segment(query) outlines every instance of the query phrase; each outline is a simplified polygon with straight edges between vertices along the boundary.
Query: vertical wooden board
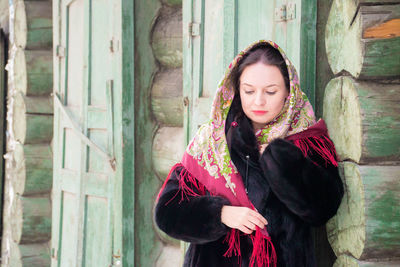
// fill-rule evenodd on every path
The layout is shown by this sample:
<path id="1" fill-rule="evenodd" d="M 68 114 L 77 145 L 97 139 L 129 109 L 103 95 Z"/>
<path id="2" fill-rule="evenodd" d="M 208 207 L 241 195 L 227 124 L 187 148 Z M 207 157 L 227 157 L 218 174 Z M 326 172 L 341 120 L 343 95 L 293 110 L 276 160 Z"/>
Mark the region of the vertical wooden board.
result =
<path id="1" fill-rule="evenodd" d="M 109 221 L 110 215 L 107 209 L 109 203 L 106 197 L 86 196 L 85 210 L 84 233 L 84 244 L 83 261 L 82 266 L 109 266 L 111 258 L 111 240 L 109 240 L 110 232 L 110 228 Z"/>
<path id="2" fill-rule="evenodd" d="M 233 59 L 236 53 L 237 49 L 237 42 L 236 38 L 237 34 L 237 10 L 238 0 L 226 0 L 224 1 L 223 32 L 223 63 L 222 65 L 225 69 L 227 65 L 228 66 Z"/>
<path id="3" fill-rule="evenodd" d="M 300 84 L 303 91 L 308 96 L 309 100 L 315 111 L 316 107 L 316 95 L 315 91 L 316 83 L 316 66 L 317 34 L 317 0 L 306 0 L 300 2 L 301 8 L 301 14 L 297 15 L 301 17 L 300 41 L 299 60 L 299 77 L 301 77 Z"/>
<path id="4" fill-rule="evenodd" d="M 238 0 L 237 3 L 237 40 L 238 46 L 237 44 L 238 51 L 235 51 L 235 54 L 247 47 L 251 43 L 262 39 L 266 39 L 275 40 L 274 28 L 277 26 L 273 23 L 274 19 L 274 15 L 275 1 L 264 0 L 260 0 L 242 1 Z"/>
<path id="5" fill-rule="evenodd" d="M 97 0 L 95 1 L 91 1 L 92 6 L 91 9 L 91 19 L 90 26 L 91 30 L 90 47 L 90 55 L 91 60 L 90 65 L 91 72 L 90 73 L 89 102 L 88 104 L 92 106 L 106 106 L 106 81 L 111 78 L 111 49 L 118 49 L 111 47 L 119 45 L 112 39 L 111 30 L 112 17 L 109 14 L 111 5 L 109 0 Z"/>
<path id="6" fill-rule="evenodd" d="M 203 83 L 202 81 L 203 87 L 199 89 L 203 92 L 200 97 L 209 97 L 213 98 L 218 83 L 224 73 L 225 68 L 223 65 L 223 45 L 223 35 L 221 34 L 223 31 L 223 20 L 224 14 L 223 1 L 205 0 L 205 10 L 207 10 L 204 15 L 204 43 L 207 45 L 204 45 L 203 62 Z"/>
<path id="7" fill-rule="evenodd" d="M 280 19 L 278 15 L 282 12 L 278 11 L 281 9 L 283 5 L 286 5 L 287 0 L 274 0 L 274 8 L 273 19 L 271 23 L 274 25 L 272 40 L 276 42 L 286 53 L 290 52 L 291 51 L 287 51 L 287 45 L 286 47 L 287 41 L 287 37 L 286 39 L 287 33 L 287 22 Z"/>
<path id="8" fill-rule="evenodd" d="M 4 126 L 5 126 L 6 102 L 6 89 L 4 79 L 6 74 L 5 69 L 5 54 L 6 40 L 3 34 L 0 34 L 0 69 L 3 71 L 0 71 L 0 129 L 0 151 L 1 155 L 5 154 L 4 144 L 5 138 L 5 131 Z M 0 192 L 4 192 L 3 188 L 4 174 L 4 160 L 3 155 L 0 160 Z M 1 197 L 0 202 L 0 213 L 3 214 L 3 197 Z M 1 216 L 0 221 L 0 229 L 3 229 L 3 222 Z"/>
<path id="9" fill-rule="evenodd" d="M 84 0 L 73 0 L 67 7 L 67 15 L 66 28 L 68 33 L 66 43 L 67 51 L 66 84 L 67 88 L 65 88 L 66 92 L 68 106 L 80 117 L 83 93 L 83 83 L 84 57 L 83 53 L 84 49 L 84 27 L 81 26 L 84 25 Z"/>
<path id="10" fill-rule="evenodd" d="M 296 1 L 291 1 L 287 3 L 286 13 L 289 15 L 289 13 L 294 12 L 294 18 L 287 20 L 286 32 L 285 49 L 284 50 L 290 60 L 295 66 L 299 76 L 300 81 L 302 81 L 302 77 L 300 76 L 301 72 L 300 61 L 301 53 L 300 49 L 302 44 L 301 41 L 302 18 L 302 2 L 307 2 L 300 0 L 294 0 Z M 281 34 L 278 31 L 276 34 L 277 35 Z M 294 11 L 289 12 L 289 9 L 291 9 Z"/>
<path id="11" fill-rule="evenodd" d="M 61 215 L 60 220 L 61 221 L 60 228 L 59 242 L 58 259 L 58 265 L 56 266 L 67 267 L 76 266 L 77 253 L 78 247 L 77 249 L 78 238 L 77 234 L 78 228 L 78 220 L 79 216 L 78 213 L 77 208 L 79 204 L 79 200 L 78 196 L 74 193 L 63 191 L 61 193 L 61 206 L 60 210 Z"/>
<path id="12" fill-rule="evenodd" d="M 115 4 L 114 14 L 118 14 L 114 17 L 114 32 L 120 41 L 120 49 L 116 56 L 114 72 L 117 79 L 115 81 L 115 104 L 121 108 L 116 109 L 115 114 L 116 121 L 114 123 L 120 127 L 115 127 L 115 142 L 117 166 L 116 177 L 115 196 L 119 196 L 114 201 L 113 208 L 116 218 L 121 218 L 116 223 L 114 230 L 113 255 L 123 255 L 122 262 L 123 266 L 134 266 L 135 262 L 135 239 L 134 234 L 136 223 L 135 207 L 136 203 L 134 193 L 137 188 L 135 184 L 136 176 L 135 172 L 136 168 L 135 161 L 135 124 L 136 120 L 135 109 L 135 101 L 136 63 L 135 54 L 136 46 L 135 42 L 136 8 L 137 2 L 129 1 L 116 1 Z M 155 1 L 147 1 L 153 4 L 160 4 Z M 157 253 L 157 249 L 152 249 L 152 253 Z"/>
<path id="13" fill-rule="evenodd" d="M 158 239 L 151 222 L 153 217 L 152 208 L 157 192 L 161 185 L 153 170 L 151 151 L 154 132 L 154 122 L 151 117 L 150 110 L 151 101 L 149 95 L 153 78 L 157 67 L 150 43 L 150 38 L 154 19 L 158 13 L 161 3 L 157 0 L 142 0 L 135 1 L 134 12 L 135 36 L 134 40 L 124 51 L 127 55 L 127 60 L 131 56 L 129 48 L 134 43 L 135 47 L 134 68 L 134 91 L 128 75 L 129 66 L 125 60 L 123 66 L 127 66 L 124 79 L 123 124 L 124 137 L 123 142 L 124 179 L 123 190 L 124 234 L 123 238 L 127 245 L 124 249 L 124 266 L 153 266 L 161 250 L 162 246 Z M 128 247 L 133 245 L 131 238 L 133 233 L 130 227 L 134 227 L 134 248 Z M 124 218 L 134 217 L 134 221 L 128 221 Z M 130 31 L 126 37 L 133 38 Z M 123 23 L 130 23 L 129 17 Z M 132 138 L 136 145 L 131 144 Z M 134 257 L 135 263 L 131 262 Z M 133 211 L 134 215 L 130 216 Z"/>
<path id="14" fill-rule="evenodd" d="M 61 121 L 60 110 L 55 107 L 54 112 L 53 138 L 52 142 L 53 158 L 53 180 L 51 197 L 52 201 L 52 229 L 51 236 L 52 234 L 51 243 L 51 266 L 58 266 L 59 245 L 61 229 L 61 217 L 62 207 L 61 202 L 62 196 L 61 191 L 60 170 L 62 166 L 62 150 L 60 144 L 62 144 L 62 138 L 64 131 L 61 127 Z M 52 17 L 54 22 L 53 25 L 53 82 L 53 93 L 63 97 L 64 87 L 62 84 L 60 77 L 65 65 L 65 57 L 58 57 L 57 51 L 61 44 L 65 45 L 65 31 L 61 33 L 61 25 L 66 25 L 65 16 L 61 16 L 65 13 L 65 6 L 62 5 L 60 0 L 56 1 L 53 1 Z"/>

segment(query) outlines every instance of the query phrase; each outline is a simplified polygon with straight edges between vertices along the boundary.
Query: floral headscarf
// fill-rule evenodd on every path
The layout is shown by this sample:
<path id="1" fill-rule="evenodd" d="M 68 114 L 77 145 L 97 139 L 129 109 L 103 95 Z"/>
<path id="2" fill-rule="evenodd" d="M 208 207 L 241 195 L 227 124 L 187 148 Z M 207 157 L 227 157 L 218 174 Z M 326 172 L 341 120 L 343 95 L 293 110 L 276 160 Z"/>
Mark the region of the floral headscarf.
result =
<path id="1" fill-rule="evenodd" d="M 198 131 L 186 149 L 186 153 L 193 158 L 215 179 L 224 178 L 226 182 L 226 187 L 230 189 L 235 196 L 236 194 L 236 185 L 231 178 L 233 173 L 238 173 L 231 160 L 224 132 L 226 119 L 235 94 L 235 89 L 228 85 L 229 78 L 233 68 L 236 66 L 247 52 L 256 46 L 265 45 L 270 45 L 277 49 L 281 54 L 286 63 L 288 71 L 290 83 L 289 94 L 281 111 L 277 117 L 256 133 L 259 144 L 268 144 L 273 140 L 280 137 L 281 138 L 300 132 L 315 124 L 315 116 L 311 105 L 306 96 L 301 90 L 297 73 L 293 65 L 279 46 L 271 41 L 261 40 L 252 44 L 237 55 L 229 66 L 222 81 L 219 84 L 213 103 L 210 120 L 200 127 Z"/>

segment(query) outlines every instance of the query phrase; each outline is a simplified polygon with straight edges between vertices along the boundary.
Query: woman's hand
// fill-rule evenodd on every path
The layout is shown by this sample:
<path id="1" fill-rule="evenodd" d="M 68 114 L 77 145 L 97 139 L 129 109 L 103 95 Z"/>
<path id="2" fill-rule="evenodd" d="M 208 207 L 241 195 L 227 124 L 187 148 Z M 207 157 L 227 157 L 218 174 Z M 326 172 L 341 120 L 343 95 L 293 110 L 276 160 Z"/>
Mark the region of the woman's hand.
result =
<path id="1" fill-rule="evenodd" d="M 226 225 L 231 228 L 239 229 L 241 231 L 247 234 L 251 234 L 255 230 L 257 225 L 262 230 L 268 222 L 262 215 L 255 211 L 249 208 L 245 207 L 229 206 L 226 205 L 222 207 L 221 216 L 221 221 Z"/>

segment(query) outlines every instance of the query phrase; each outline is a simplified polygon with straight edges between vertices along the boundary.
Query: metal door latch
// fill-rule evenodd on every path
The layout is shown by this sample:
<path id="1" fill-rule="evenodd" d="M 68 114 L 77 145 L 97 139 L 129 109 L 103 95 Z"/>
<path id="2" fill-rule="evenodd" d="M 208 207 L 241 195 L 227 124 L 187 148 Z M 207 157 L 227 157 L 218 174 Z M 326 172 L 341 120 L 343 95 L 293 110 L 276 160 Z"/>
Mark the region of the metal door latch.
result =
<path id="1" fill-rule="evenodd" d="M 287 5 L 283 5 L 277 8 L 275 8 L 275 21 L 283 21 L 294 20 L 296 17 L 296 4 L 294 3 L 288 3 Z"/>
<path id="2" fill-rule="evenodd" d="M 190 22 L 188 26 L 189 28 L 189 32 L 190 36 L 194 37 L 195 36 L 199 36 L 200 34 L 200 23 L 198 23 Z"/>

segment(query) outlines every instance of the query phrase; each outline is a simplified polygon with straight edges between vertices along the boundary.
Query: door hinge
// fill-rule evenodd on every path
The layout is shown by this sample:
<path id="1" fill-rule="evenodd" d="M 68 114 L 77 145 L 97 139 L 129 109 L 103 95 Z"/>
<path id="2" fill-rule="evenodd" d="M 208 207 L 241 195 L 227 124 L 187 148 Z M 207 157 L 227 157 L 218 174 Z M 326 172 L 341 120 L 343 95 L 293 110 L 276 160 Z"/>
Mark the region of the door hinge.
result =
<path id="1" fill-rule="evenodd" d="M 275 21 L 285 21 L 294 20 L 296 17 L 296 4 L 294 3 L 288 3 L 287 5 L 283 5 L 277 8 L 275 8 Z"/>
<path id="2" fill-rule="evenodd" d="M 63 46 L 59 45 L 57 45 L 56 49 L 56 53 L 57 57 L 61 58 L 64 57 L 65 57 L 65 48 Z"/>
<path id="3" fill-rule="evenodd" d="M 193 37 L 195 36 L 199 36 L 200 34 L 200 25 L 201 27 L 200 23 L 198 23 L 190 22 L 188 26 L 189 34 L 190 35 Z"/>
<path id="4" fill-rule="evenodd" d="M 111 53 L 117 52 L 119 49 L 119 43 L 117 39 L 116 41 L 113 37 L 110 41 L 110 43 L 109 48 Z"/>

